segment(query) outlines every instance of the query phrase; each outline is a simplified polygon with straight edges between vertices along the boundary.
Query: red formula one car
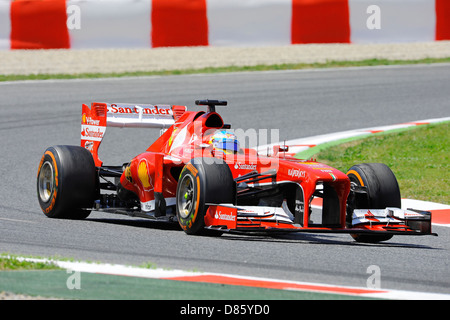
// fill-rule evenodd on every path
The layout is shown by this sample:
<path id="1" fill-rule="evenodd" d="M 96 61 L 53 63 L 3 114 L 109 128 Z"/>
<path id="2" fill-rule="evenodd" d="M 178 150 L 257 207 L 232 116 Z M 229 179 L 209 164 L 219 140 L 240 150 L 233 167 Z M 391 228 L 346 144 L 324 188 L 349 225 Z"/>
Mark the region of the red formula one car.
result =
<path id="1" fill-rule="evenodd" d="M 400 209 L 400 193 L 396 178 L 385 164 L 371 163 L 355 165 L 346 174 L 327 165 L 310 160 L 302 160 L 287 156 L 285 146 L 276 146 L 264 155 L 240 145 L 235 133 L 216 111 L 216 106 L 226 106 L 226 101 L 200 100 L 195 103 L 206 107 L 207 111 L 189 111 L 183 106 L 92 103 L 91 107 L 82 105 L 81 146 L 54 146 L 47 149 L 40 162 L 37 177 L 37 193 L 41 208 L 48 217 L 78 219 L 86 218 L 94 210 L 167 221 L 178 222 L 187 234 L 234 232 L 320 232 L 350 233 L 356 241 L 376 242 L 390 239 L 394 235 L 431 235 L 431 212 Z M 98 151 L 107 127 L 137 127 L 160 128 L 162 134 L 146 151 L 136 156 L 128 163 L 117 166 L 107 166 L 99 159 Z"/>

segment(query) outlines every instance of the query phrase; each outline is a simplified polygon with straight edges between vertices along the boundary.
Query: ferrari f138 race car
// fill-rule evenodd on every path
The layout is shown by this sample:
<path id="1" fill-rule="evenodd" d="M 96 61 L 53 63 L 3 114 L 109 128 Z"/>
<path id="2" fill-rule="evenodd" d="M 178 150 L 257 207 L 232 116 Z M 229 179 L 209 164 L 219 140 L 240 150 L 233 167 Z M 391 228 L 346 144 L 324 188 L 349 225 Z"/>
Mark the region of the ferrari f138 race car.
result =
<path id="1" fill-rule="evenodd" d="M 92 103 L 91 107 L 82 104 L 81 146 L 62 145 L 49 147 L 42 156 L 37 173 L 37 194 L 42 211 L 51 218 L 85 219 L 93 210 L 178 223 L 187 234 L 220 234 L 224 232 L 263 233 L 276 232 L 348 233 L 358 242 L 377 242 L 390 239 L 394 235 L 435 235 L 431 230 L 431 212 L 402 208 L 399 187 L 393 172 L 385 164 L 369 163 L 353 165 L 346 174 L 332 167 L 312 160 L 302 160 L 286 155 L 287 147 L 278 144 L 264 154 L 241 145 L 234 132 L 216 111 L 216 106 L 227 106 L 227 101 L 211 100 L 196 100 L 196 105 L 205 106 L 207 111 L 188 111 L 185 106 L 153 105 L 109 103 Z M 161 135 L 148 149 L 123 165 L 104 165 L 99 156 L 98 150 L 108 127 L 161 128 Z"/>

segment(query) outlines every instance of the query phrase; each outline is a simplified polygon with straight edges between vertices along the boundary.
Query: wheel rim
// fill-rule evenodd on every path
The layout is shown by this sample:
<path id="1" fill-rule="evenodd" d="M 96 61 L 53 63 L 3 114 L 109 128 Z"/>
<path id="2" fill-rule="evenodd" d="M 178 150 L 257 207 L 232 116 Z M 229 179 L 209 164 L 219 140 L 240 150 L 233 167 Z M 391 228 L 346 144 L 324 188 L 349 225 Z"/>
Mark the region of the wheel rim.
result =
<path id="1" fill-rule="evenodd" d="M 194 193 L 195 195 L 194 182 L 192 176 L 186 175 L 180 183 L 180 187 L 179 191 L 178 202 L 179 213 L 182 218 L 187 218 L 195 206 L 195 202 Z"/>
<path id="2" fill-rule="evenodd" d="M 50 199 L 52 195 L 54 187 L 54 172 L 53 167 L 49 161 L 45 161 L 40 170 L 39 175 L 39 195 L 40 199 L 44 202 L 48 202 Z"/>

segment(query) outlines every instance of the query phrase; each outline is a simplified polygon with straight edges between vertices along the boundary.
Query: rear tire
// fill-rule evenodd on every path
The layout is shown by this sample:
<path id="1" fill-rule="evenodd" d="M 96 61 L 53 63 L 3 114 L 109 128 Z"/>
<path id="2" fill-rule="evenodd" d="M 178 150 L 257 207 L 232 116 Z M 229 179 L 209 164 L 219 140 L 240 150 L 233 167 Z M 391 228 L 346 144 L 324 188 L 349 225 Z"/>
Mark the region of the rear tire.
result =
<path id="1" fill-rule="evenodd" d="M 387 207 L 401 207 L 401 199 L 400 192 L 397 180 L 394 174 L 389 167 L 381 163 L 363 163 L 351 167 L 347 173 L 350 181 L 355 183 L 359 186 L 365 186 L 367 189 L 367 197 L 362 199 L 360 197 L 353 205 L 353 209 L 383 209 Z M 391 239 L 394 235 L 378 235 L 356 234 L 351 234 L 352 237 L 358 242 L 374 243 Z"/>
<path id="2" fill-rule="evenodd" d="M 220 235 L 221 231 L 209 230 L 204 229 L 205 224 L 204 217 L 208 208 L 208 203 L 235 203 L 236 195 L 236 186 L 232 176 L 230 168 L 222 160 L 214 158 L 207 158 L 207 160 L 200 158 L 195 158 L 186 165 L 181 172 L 178 182 L 176 197 L 176 211 L 179 224 L 186 233 L 192 235 Z"/>
<path id="3" fill-rule="evenodd" d="M 54 146 L 47 149 L 42 157 L 39 167 L 37 177 L 37 193 L 40 206 L 46 216 L 52 218 L 83 219 L 89 216 L 92 207 L 97 194 L 97 176 L 95 164 L 91 154 L 87 149 L 77 146 Z"/>

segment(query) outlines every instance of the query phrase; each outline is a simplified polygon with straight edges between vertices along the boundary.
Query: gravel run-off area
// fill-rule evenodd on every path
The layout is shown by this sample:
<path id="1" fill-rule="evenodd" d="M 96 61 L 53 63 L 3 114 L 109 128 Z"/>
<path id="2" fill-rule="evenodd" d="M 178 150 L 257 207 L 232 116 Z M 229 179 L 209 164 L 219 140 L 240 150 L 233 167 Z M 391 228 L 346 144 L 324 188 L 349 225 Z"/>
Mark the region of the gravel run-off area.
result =
<path id="1" fill-rule="evenodd" d="M 155 71 L 172 70 L 200 69 L 208 67 L 215 67 L 269 65 L 296 63 L 324 63 L 330 61 L 356 61 L 370 59 L 413 60 L 428 58 L 445 58 L 450 57 L 450 41 L 438 41 L 423 43 L 377 44 L 311 44 L 269 47 L 182 47 L 143 49 L 93 49 L 77 50 L 73 49 L 41 50 L 10 50 L 0 51 L 0 75 L 59 74 L 104 73 L 118 73 L 142 71 L 147 72 Z"/>

